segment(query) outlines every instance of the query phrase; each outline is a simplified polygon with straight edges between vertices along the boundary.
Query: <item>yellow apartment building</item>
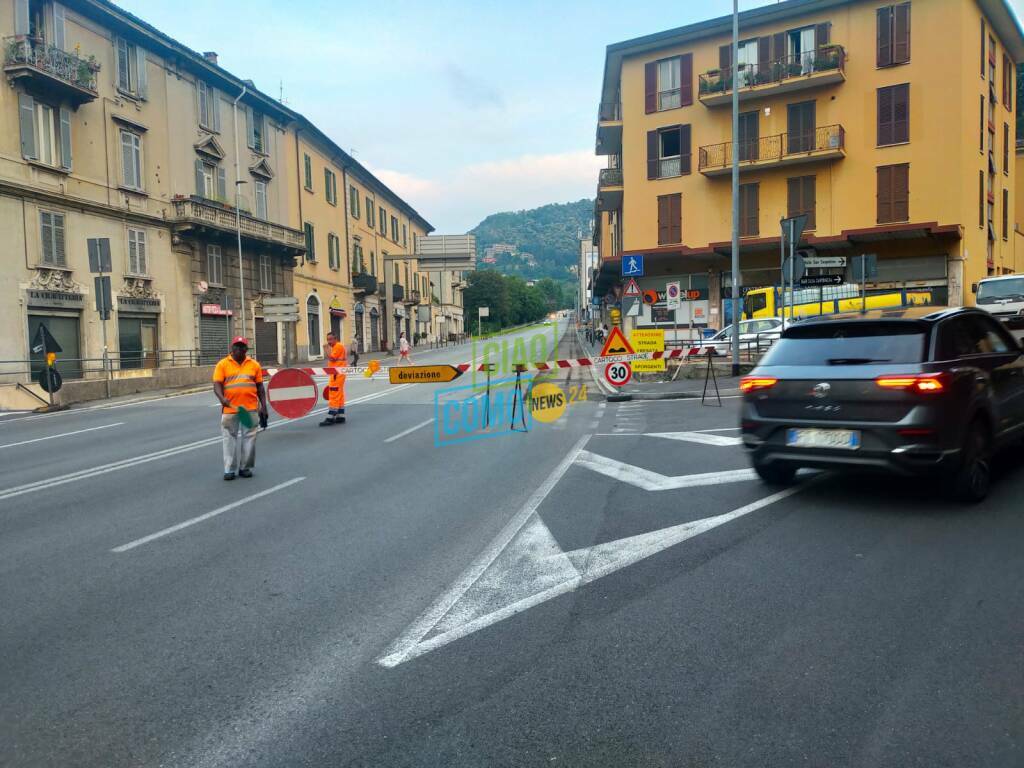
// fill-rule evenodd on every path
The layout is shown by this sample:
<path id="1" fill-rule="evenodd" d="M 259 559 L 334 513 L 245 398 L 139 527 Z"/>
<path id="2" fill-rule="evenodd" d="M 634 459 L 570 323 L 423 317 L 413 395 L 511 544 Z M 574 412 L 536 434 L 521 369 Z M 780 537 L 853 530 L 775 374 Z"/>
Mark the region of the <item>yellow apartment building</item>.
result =
<path id="1" fill-rule="evenodd" d="M 789 0 L 740 13 L 739 60 L 732 62 L 732 18 L 723 17 L 607 46 L 596 138 L 597 153 L 609 159 L 598 180 L 595 236 L 601 263 L 593 282 L 606 307 L 616 302 L 621 288 L 623 257 L 642 256 L 645 264 L 639 287 L 659 292 L 657 303 L 644 306 L 635 326 L 707 325 L 721 328 L 727 321 L 731 243 L 731 162 L 735 151 L 740 163 L 740 263 L 743 288 L 780 285 L 780 219 L 805 213 L 810 218 L 800 247 L 808 256 L 846 256 L 845 282 L 852 280 L 854 256 L 877 253 L 878 270 L 868 281 L 869 292 L 922 290 L 934 304 L 972 303 L 971 284 L 984 276 L 1024 271 L 1024 251 L 1014 245 L 1018 178 L 1014 160 L 1015 66 L 1024 59 L 1024 36 L 1006 0 L 912 0 L 895 4 L 860 0 Z M 678 278 L 696 297 L 673 314 L 664 307 L 664 283 Z M 732 88 L 739 88 L 740 134 L 732 137 Z"/>

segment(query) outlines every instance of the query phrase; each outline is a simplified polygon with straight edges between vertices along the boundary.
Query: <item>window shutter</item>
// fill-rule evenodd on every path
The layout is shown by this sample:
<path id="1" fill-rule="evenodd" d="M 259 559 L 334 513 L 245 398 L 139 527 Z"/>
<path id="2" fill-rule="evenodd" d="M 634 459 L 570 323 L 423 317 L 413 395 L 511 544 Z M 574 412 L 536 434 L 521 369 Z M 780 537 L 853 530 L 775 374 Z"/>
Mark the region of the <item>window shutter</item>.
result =
<path id="1" fill-rule="evenodd" d="M 759 235 L 759 184 L 755 183 L 749 185 L 748 198 L 749 196 L 748 213 L 748 233 L 752 235 Z"/>
<path id="2" fill-rule="evenodd" d="M 62 106 L 59 111 L 60 133 L 61 157 L 61 167 L 67 170 L 71 170 L 72 166 L 71 123 L 70 116 L 70 110 Z"/>
<path id="3" fill-rule="evenodd" d="M 877 213 L 876 217 L 877 223 L 884 223 L 892 221 L 892 166 L 883 166 L 877 168 L 877 191 L 876 195 L 877 199 Z"/>
<path id="4" fill-rule="evenodd" d="M 670 196 L 664 195 L 657 198 L 658 234 L 658 244 L 663 245 L 669 243 L 669 225 L 670 209 L 669 200 Z"/>
<path id="5" fill-rule="evenodd" d="M 1009 197 L 1009 191 L 1004 188 L 1002 196 L 1002 236 L 1004 240 L 1008 239 L 1008 219 Z"/>
<path id="6" fill-rule="evenodd" d="M 892 95 L 892 139 L 894 143 L 909 142 L 909 83 L 891 87 Z"/>
<path id="7" fill-rule="evenodd" d="M 802 211 L 800 212 L 807 214 L 807 222 L 805 226 L 805 230 L 812 230 L 816 229 L 816 176 L 803 176 L 802 193 L 801 197 Z"/>
<path id="8" fill-rule="evenodd" d="M 892 46 L 892 63 L 897 64 L 907 63 L 910 59 L 910 3 L 903 3 L 892 8 L 893 19 Z"/>
<path id="9" fill-rule="evenodd" d="M 130 77 L 129 72 L 130 60 L 127 41 L 122 38 L 117 38 L 116 42 L 117 56 L 117 66 L 118 88 L 126 92 L 130 91 Z"/>
<path id="10" fill-rule="evenodd" d="M 146 63 L 146 52 L 137 46 L 135 48 L 136 53 L 137 73 L 137 95 L 141 98 L 145 99 L 148 95 L 148 79 Z"/>
<path id="11" fill-rule="evenodd" d="M 761 37 L 758 41 L 758 70 L 756 74 L 761 74 L 765 76 L 769 74 L 770 65 L 771 45 L 772 41 L 771 37 Z"/>
<path id="12" fill-rule="evenodd" d="M 51 7 L 51 14 L 53 29 L 53 45 L 61 50 L 65 50 L 65 10 L 63 6 L 57 3 L 53 3 Z"/>
<path id="13" fill-rule="evenodd" d="M 688 53 L 680 57 L 680 93 L 681 107 L 693 104 L 693 77 L 692 54 Z"/>
<path id="14" fill-rule="evenodd" d="M 224 168 L 218 166 L 216 173 L 217 194 L 219 199 L 224 202 L 228 201 L 226 193 L 226 176 Z"/>
<path id="15" fill-rule="evenodd" d="M 877 92 L 877 146 L 891 145 L 894 141 L 893 110 L 893 88 L 879 88 Z"/>
<path id="16" fill-rule="evenodd" d="M 681 243 L 681 194 L 675 194 L 670 197 L 670 223 L 671 227 L 670 236 L 671 243 Z"/>
<path id="17" fill-rule="evenodd" d="M 53 250 L 53 231 L 52 214 L 45 212 L 40 212 L 40 229 L 41 251 L 42 261 L 45 263 L 53 263 L 54 259 Z"/>
<path id="18" fill-rule="evenodd" d="M 801 206 L 801 179 L 797 178 L 787 178 L 787 217 L 792 218 L 800 213 Z"/>
<path id="19" fill-rule="evenodd" d="M 820 48 L 829 44 L 830 42 L 830 32 L 831 22 L 826 22 L 815 25 L 815 47 Z"/>
<path id="20" fill-rule="evenodd" d="M 984 171 L 979 171 L 978 199 L 979 227 L 984 227 L 984 213 L 985 191 Z"/>
<path id="21" fill-rule="evenodd" d="M 247 137 L 247 146 L 250 148 L 255 148 L 255 123 L 252 109 L 246 105 L 245 109 Z"/>
<path id="22" fill-rule="evenodd" d="M 220 102 L 217 90 L 213 88 L 208 88 L 209 98 L 209 109 L 212 120 L 212 129 L 217 132 L 221 130 L 220 107 Z"/>
<path id="23" fill-rule="evenodd" d="M 140 230 L 136 232 L 137 239 L 136 242 L 136 249 L 138 274 L 148 274 L 146 251 L 146 237 L 145 232 Z"/>
<path id="24" fill-rule="evenodd" d="M 1009 159 L 1009 146 L 1010 142 L 1009 131 L 1009 124 L 1004 122 L 1003 141 L 1003 172 L 1008 175 L 1010 170 Z"/>
<path id="25" fill-rule="evenodd" d="M 889 6 L 877 9 L 876 16 L 877 29 L 876 34 L 877 41 L 876 54 L 876 65 L 880 67 L 893 64 L 892 25 L 892 10 Z"/>
<path id="26" fill-rule="evenodd" d="M 138 183 L 134 176 L 135 167 L 130 133 L 122 130 L 120 133 L 122 157 L 122 181 L 125 186 L 133 188 L 137 187 Z"/>
<path id="27" fill-rule="evenodd" d="M 731 53 L 732 55 L 731 45 L 722 45 L 719 49 L 719 67 L 723 70 L 728 70 L 731 66 Z M 723 76 L 727 77 L 729 73 L 723 72 Z"/>
<path id="28" fill-rule="evenodd" d="M 26 35 L 30 34 L 30 23 L 29 0 L 15 0 L 14 5 L 15 26 L 14 31 L 15 35 Z"/>
<path id="29" fill-rule="evenodd" d="M 37 152 L 35 138 L 35 105 L 32 96 L 24 93 L 18 93 L 21 148 L 23 157 L 27 159 L 37 159 Z"/>
<path id="30" fill-rule="evenodd" d="M 683 175 L 690 174 L 692 170 L 691 161 L 692 154 L 691 139 L 691 126 L 688 124 L 679 126 L 680 158 L 680 173 Z"/>
<path id="31" fill-rule="evenodd" d="M 657 111 L 657 66 L 656 62 L 645 63 L 645 113 L 649 114 Z"/>
<path id="32" fill-rule="evenodd" d="M 54 263 L 61 265 L 66 265 L 64 221 L 63 215 L 52 214 L 54 242 L 53 241 L 53 249 Z"/>
<path id="33" fill-rule="evenodd" d="M 892 213 L 894 221 L 909 221 L 909 164 L 902 164 L 893 167 L 892 174 Z"/>
<path id="34" fill-rule="evenodd" d="M 785 32 L 780 32 L 773 35 L 772 40 L 772 46 L 771 57 L 773 62 L 778 62 L 786 57 L 786 36 Z"/>
<path id="35" fill-rule="evenodd" d="M 647 179 L 656 179 L 660 177 L 659 158 L 659 132 L 656 130 L 647 131 Z"/>
<path id="36" fill-rule="evenodd" d="M 1012 86 L 1013 72 L 1012 63 L 1008 56 L 1004 54 L 1003 59 L 1003 101 L 1004 105 L 1007 109 L 1012 111 Z"/>
<path id="37" fill-rule="evenodd" d="M 196 86 L 199 122 L 201 126 L 208 126 L 210 122 L 208 111 L 207 88 L 206 84 L 202 80 L 197 80 Z"/>

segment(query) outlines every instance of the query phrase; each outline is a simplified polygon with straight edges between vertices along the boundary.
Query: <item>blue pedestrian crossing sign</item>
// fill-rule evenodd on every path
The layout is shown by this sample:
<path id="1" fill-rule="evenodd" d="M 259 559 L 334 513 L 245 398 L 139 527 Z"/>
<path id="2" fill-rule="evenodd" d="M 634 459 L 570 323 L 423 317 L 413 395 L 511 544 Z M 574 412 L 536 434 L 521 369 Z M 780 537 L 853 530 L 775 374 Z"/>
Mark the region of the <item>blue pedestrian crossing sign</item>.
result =
<path id="1" fill-rule="evenodd" d="M 643 255 L 630 255 L 622 257 L 621 265 L 622 269 L 622 276 L 633 277 L 642 277 L 644 274 L 644 268 Z"/>

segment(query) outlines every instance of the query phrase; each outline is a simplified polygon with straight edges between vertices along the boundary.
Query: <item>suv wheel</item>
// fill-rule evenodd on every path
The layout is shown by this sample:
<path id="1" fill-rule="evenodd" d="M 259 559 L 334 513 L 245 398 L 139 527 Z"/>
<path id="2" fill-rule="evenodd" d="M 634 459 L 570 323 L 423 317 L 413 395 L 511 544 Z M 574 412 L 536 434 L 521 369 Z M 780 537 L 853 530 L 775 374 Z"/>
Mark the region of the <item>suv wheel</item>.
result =
<path id="1" fill-rule="evenodd" d="M 990 450 L 988 430 L 980 419 L 975 419 L 968 430 L 964 445 L 960 466 L 953 480 L 954 494 L 959 500 L 970 503 L 977 503 L 984 499 L 989 492 L 991 480 Z"/>
<path id="2" fill-rule="evenodd" d="M 753 467 L 756 473 L 765 484 L 783 486 L 791 485 L 794 480 L 796 472 L 796 468 L 790 465 L 774 463 L 770 464 L 754 462 Z"/>

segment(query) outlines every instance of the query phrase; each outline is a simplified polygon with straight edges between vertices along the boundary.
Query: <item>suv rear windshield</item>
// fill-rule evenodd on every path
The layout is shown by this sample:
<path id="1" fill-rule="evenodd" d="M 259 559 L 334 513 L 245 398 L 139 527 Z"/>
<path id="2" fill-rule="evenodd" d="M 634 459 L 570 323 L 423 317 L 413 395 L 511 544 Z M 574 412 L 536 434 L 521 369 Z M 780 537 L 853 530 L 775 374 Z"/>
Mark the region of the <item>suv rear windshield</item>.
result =
<path id="1" fill-rule="evenodd" d="M 921 324 L 910 322 L 873 322 L 857 321 L 848 323 L 838 322 L 816 323 L 804 326 L 795 326 L 787 330 L 783 336 L 769 351 L 761 361 L 761 365 L 840 365 L 898 363 L 918 363 L 923 361 L 925 352 L 925 329 Z"/>

